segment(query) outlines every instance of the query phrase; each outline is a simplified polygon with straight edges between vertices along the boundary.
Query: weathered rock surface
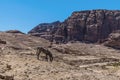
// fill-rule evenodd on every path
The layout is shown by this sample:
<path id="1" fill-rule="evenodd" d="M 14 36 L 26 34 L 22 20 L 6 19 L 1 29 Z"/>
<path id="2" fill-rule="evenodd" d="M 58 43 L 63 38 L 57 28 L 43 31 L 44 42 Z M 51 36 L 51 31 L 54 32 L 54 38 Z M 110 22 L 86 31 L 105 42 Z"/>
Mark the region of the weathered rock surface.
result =
<path id="1" fill-rule="evenodd" d="M 72 30 L 68 33 L 70 33 L 69 36 L 70 34 L 70 39 L 84 40 L 86 41 L 95 42 L 100 41 L 100 42 L 107 38 L 109 34 L 116 30 L 120 29 L 120 11 L 103 10 L 91 10 L 93 11 L 88 11 L 74 12 L 71 17 L 70 17 L 66 20 L 67 28 L 69 28 Z"/>
<path id="2" fill-rule="evenodd" d="M 120 49 L 120 31 L 116 31 L 116 32 L 110 34 L 108 40 L 103 44 L 106 46 L 108 46 L 116 49 Z"/>
<path id="3" fill-rule="evenodd" d="M 30 31 L 28 33 L 32 34 L 33 35 L 38 34 L 40 35 L 45 34 L 50 34 L 55 33 L 61 23 L 62 22 L 57 21 L 56 22 L 48 23 L 43 23 L 38 25 Z M 38 33 L 42 33 L 40 34 Z M 34 33 L 35 33 L 36 34 L 34 34 Z"/>
<path id="4" fill-rule="evenodd" d="M 120 29 L 120 11 L 118 10 L 88 10 L 86 11 L 81 11 L 73 12 L 71 16 L 63 22 L 61 23 L 57 22 L 57 24 L 52 23 L 48 25 L 49 24 L 41 24 L 31 30 L 29 33 L 39 33 L 43 35 L 46 34 L 47 31 L 51 33 L 52 30 L 53 32 L 53 34 L 64 36 L 64 39 L 71 40 L 85 41 L 92 42 L 104 42 L 104 41 L 109 35 L 110 34 L 115 31 Z M 50 27 L 51 26 L 53 27 Z M 49 29 L 51 30 L 48 30 Z"/>
<path id="5" fill-rule="evenodd" d="M 53 33 L 54 35 L 60 26 L 61 22 L 57 21 L 50 23 L 43 23 L 38 25 L 30 31 L 27 33 L 33 36 L 36 36 L 44 38 L 48 40 L 52 40 L 51 39 Z"/>

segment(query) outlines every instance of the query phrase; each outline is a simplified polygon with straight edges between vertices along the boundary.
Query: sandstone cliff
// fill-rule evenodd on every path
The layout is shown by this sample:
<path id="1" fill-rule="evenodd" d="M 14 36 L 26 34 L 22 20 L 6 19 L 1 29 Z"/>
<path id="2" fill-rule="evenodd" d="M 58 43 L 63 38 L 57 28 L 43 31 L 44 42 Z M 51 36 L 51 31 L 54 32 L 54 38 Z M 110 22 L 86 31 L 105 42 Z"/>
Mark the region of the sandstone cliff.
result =
<path id="1" fill-rule="evenodd" d="M 81 11 L 73 12 L 71 16 L 67 18 L 64 22 L 61 23 L 57 22 L 57 25 L 52 23 L 53 24 L 51 25 L 55 27 L 50 27 L 48 29 L 48 25 L 44 25 L 44 24 L 41 25 L 39 25 L 31 30 L 29 33 L 43 33 L 42 36 L 44 33 L 42 32 L 45 32 L 50 28 L 50 31 L 47 32 L 51 32 L 53 30 L 54 33 L 53 34 L 64 36 L 64 39 L 71 40 L 85 41 L 90 42 L 104 42 L 109 35 L 110 34 L 115 31 L 120 29 L 120 11 L 118 10 L 87 10 L 85 11 Z M 45 26 L 43 28 L 43 25 Z M 41 29 L 44 28 L 45 28 L 46 29 Z"/>

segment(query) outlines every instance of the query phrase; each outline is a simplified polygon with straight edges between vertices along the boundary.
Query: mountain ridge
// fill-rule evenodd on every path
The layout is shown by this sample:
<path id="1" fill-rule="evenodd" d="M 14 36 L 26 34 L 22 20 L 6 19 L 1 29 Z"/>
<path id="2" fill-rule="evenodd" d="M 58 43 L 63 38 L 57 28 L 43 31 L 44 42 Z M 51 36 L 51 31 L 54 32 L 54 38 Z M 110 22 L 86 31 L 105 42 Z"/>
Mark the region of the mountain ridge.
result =
<path id="1" fill-rule="evenodd" d="M 46 24 L 45 32 L 44 30 L 43 32 L 38 29 L 42 29 L 41 28 L 40 24 L 39 27 L 37 26 L 34 28 L 30 31 L 29 30 L 29 34 L 33 34 L 37 32 L 38 33 L 44 33 L 41 35 L 45 35 L 47 34 L 51 35 L 53 34 L 63 36 L 63 39 L 67 39 L 67 41 L 75 40 L 80 41 L 85 41 L 94 43 L 99 42 L 99 43 L 103 42 L 108 38 L 111 33 L 117 30 L 120 30 L 120 10 L 112 10 L 96 9 L 98 10 L 93 10 L 77 11 L 73 12 L 71 16 L 70 15 L 67 19 L 66 18 L 64 22 L 60 22 L 56 25 L 52 25 L 56 27 L 57 28 L 53 28 L 49 30 L 51 31 L 47 31 L 49 28 L 46 27 L 49 26 L 50 23 Z M 67 30 L 67 32 L 64 31 L 65 27 Z M 34 33 L 30 32 L 33 30 L 34 30 Z M 37 31 L 35 28 L 38 28 Z M 51 23 L 52 24 L 55 22 Z"/>

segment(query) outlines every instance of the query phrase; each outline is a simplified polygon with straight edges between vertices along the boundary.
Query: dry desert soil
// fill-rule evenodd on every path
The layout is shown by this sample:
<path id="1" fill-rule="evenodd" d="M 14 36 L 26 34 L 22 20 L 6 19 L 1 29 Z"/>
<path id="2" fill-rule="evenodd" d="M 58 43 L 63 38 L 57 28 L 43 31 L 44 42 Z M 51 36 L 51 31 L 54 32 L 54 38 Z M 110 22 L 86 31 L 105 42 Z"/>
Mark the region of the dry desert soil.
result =
<path id="1" fill-rule="evenodd" d="M 97 44 L 87 44 L 79 42 L 63 44 L 53 44 L 52 48 L 48 48 L 49 52 L 50 50 L 53 55 L 53 59 L 54 58 L 53 62 L 47 61 L 43 58 L 45 58 L 45 54 L 40 57 L 40 60 L 37 60 L 36 52 L 36 48 L 37 46 L 41 46 L 45 47 L 49 46 L 50 42 L 44 39 L 24 34 L 18 33 L 10 33 L 0 32 L 0 39 L 7 42 L 4 44 L 0 43 L 0 80 L 120 80 L 120 50 L 117 50 Z"/>

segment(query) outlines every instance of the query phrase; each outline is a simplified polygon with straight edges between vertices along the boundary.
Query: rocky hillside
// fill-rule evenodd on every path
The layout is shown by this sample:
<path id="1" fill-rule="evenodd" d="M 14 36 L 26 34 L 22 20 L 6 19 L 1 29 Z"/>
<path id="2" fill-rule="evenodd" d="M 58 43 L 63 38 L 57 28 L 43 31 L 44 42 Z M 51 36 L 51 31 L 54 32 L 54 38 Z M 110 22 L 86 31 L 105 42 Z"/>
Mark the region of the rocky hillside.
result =
<path id="1" fill-rule="evenodd" d="M 52 23 L 50 23 L 54 25 L 52 25 L 53 27 L 49 30 L 51 31 L 47 30 L 50 28 L 47 28 L 49 24 L 48 25 L 44 24 L 41 24 L 34 28 L 29 32 L 30 34 L 37 33 L 41 33 L 38 35 L 42 35 L 40 34 L 45 35 L 46 33 L 42 33 L 48 31 L 49 32 L 54 31 L 53 35 L 54 34 L 59 35 L 64 37 L 64 39 L 71 40 L 85 41 L 92 42 L 104 42 L 109 35 L 110 34 L 115 31 L 120 29 L 120 11 L 118 10 L 88 10 L 86 11 L 79 11 L 73 12 L 71 16 L 66 19 L 65 21 L 61 23 L 57 22 L 57 25 Z M 44 27 L 46 29 L 43 29 L 43 25 Z"/>
<path id="2" fill-rule="evenodd" d="M 7 32 L 0 32 L 0 80 L 120 80 L 120 50 L 117 50 L 100 45 L 90 44 L 80 43 L 80 42 L 63 44 L 59 45 L 60 44 L 53 44 L 52 48 L 48 48 L 48 49 L 53 55 L 54 60 L 51 62 L 45 60 L 45 54 L 44 56 L 41 52 L 40 59 L 40 60 L 37 59 L 36 54 L 36 47 L 39 46 L 48 47 L 50 42 L 44 39 L 37 37 L 21 33 L 18 32 L 20 31 L 10 31 L 9 33 Z"/>
<path id="3" fill-rule="evenodd" d="M 27 33 L 35 36 L 49 35 L 54 34 L 55 34 L 55 33 L 59 27 L 61 23 L 62 22 L 57 21 L 56 22 L 48 23 L 43 23 L 38 25 L 30 31 Z"/>

